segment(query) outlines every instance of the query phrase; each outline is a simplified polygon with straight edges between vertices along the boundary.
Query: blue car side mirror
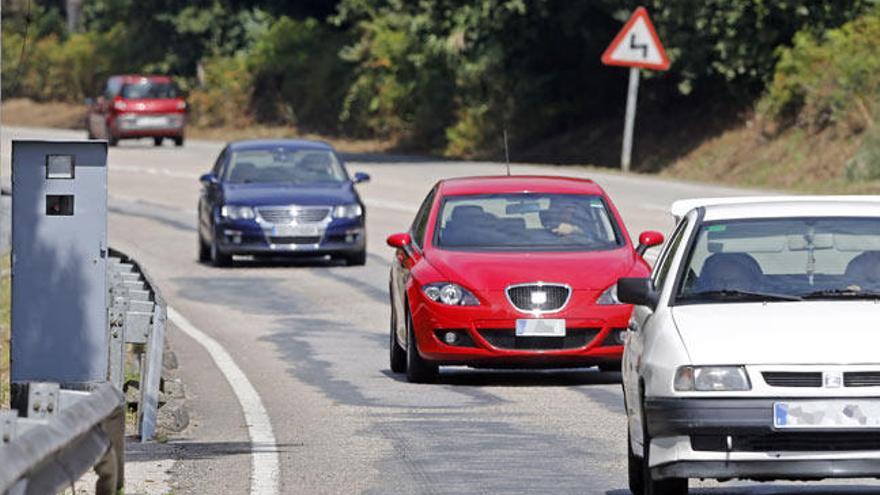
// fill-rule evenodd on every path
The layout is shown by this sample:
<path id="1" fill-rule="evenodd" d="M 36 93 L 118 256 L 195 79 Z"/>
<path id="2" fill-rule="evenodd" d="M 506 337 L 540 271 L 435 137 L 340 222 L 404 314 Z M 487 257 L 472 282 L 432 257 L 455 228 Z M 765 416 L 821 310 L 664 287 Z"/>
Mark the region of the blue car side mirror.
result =
<path id="1" fill-rule="evenodd" d="M 212 173 L 207 173 L 203 175 L 202 175 L 199 180 L 202 184 L 206 186 L 212 184 L 214 184 L 218 182 L 217 177 Z"/>
<path id="2" fill-rule="evenodd" d="M 370 181 L 370 177 L 369 174 L 362 172 L 357 172 L 354 174 L 353 181 L 355 183 L 362 183 Z"/>

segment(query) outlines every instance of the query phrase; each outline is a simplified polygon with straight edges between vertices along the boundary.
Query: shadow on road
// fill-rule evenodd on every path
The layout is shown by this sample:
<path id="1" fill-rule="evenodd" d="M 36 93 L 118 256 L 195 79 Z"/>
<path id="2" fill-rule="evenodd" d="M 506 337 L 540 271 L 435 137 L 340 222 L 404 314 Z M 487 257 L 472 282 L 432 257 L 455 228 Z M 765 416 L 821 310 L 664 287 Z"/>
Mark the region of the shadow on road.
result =
<path id="1" fill-rule="evenodd" d="M 127 462 L 146 462 L 172 459 L 177 461 L 184 460 L 200 460 L 242 455 L 247 457 L 252 453 L 253 448 L 250 442 L 192 442 L 184 438 L 178 438 L 168 443 L 140 443 L 136 441 L 127 441 L 125 454 Z M 282 453 L 294 448 L 303 447 L 301 443 L 277 445 L 273 452 Z M 261 447 L 260 452 L 267 452 L 265 448 Z"/>
<path id="2" fill-rule="evenodd" d="M 490 387 L 494 386 L 503 387 L 564 387 L 586 385 L 600 385 L 619 384 L 621 380 L 620 372 L 603 372 L 590 368 L 581 368 L 574 370 L 516 370 L 472 369 L 461 367 L 443 367 L 434 385 L 471 386 Z M 393 380 L 401 382 L 407 382 L 405 374 L 397 374 L 386 369 L 381 372 Z"/>
<path id="3" fill-rule="evenodd" d="M 851 485 L 847 486 L 837 485 L 811 485 L 804 483 L 795 483 L 784 485 L 775 484 L 771 485 L 754 483 L 737 486 L 725 486 L 706 488 L 693 486 L 693 481 L 688 494 L 695 495 L 857 495 L 880 494 L 880 486 L 874 485 Z M 631 495 L 629 489 L 613 489 L 605 492 L 605 495 Z"/>

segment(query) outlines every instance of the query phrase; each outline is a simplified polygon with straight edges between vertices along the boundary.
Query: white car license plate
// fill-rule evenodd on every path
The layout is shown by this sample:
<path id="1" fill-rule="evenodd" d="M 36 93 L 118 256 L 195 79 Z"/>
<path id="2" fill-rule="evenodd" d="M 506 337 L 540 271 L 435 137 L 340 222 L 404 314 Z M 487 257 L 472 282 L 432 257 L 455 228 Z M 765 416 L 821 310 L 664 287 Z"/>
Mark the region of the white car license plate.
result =
<path id="1" fill-rule="evenodd" d="M 781 429 L 880 429 L 880 400 L 872 400 L 841 400 L 774 402 L 774 428 Z"/>
<path id="2" fill-rule="evenodd" d="M 138 120 L 138 125 L 144 127 L 162 127 L 167 126 L 168 122 L 167 117 L 140 117 Z"/>
<path id="3" fill-rule="evenodd" d="M 564 319 L 518 319 L 516 322 L 516 331 L 515 335 L 518 337 L 565 337 L 566 333 L 566 323 Z"/>
<path id="4" fill-rule="evenodd" d="M 312 225 L 277 225 L 272 228 L 272 235 L 278 237 L 312 237 L 321 235 L 321 232 L 318 226 Z"/>

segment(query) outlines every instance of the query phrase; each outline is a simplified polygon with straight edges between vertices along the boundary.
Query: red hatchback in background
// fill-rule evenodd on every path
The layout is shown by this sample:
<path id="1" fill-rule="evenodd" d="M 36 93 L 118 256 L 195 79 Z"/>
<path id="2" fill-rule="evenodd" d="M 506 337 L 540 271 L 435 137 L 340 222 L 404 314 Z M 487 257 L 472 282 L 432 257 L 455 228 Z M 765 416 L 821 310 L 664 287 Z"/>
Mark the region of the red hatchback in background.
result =
<path id="1" fill-rule="evenodd" d="M 165 138 L 171 139 L 177 147 L 183 145 L 187 105 L 179 89 L 169 77 L 163 76 L 119 75 L 108 78 L 103 94 L 94 100 L 88 99 L 89 111 L 86 123 L 89 139 L 99 138 L 108 140 L 111 146 L 115 146 L 120 139 L 145 138 L 153 138 L 155 146 L 161 146 Z"/>
<path id="2" fill-rule="evenodd" d="M 425 199 L 409 232 L 391 235 L 386 242 L 397 250 L 391 271 L 390 294 L 391 302 L 390 365 L 393 372 L 406 372 L 410 382 L 433 382 L 440 365 L 462 365 L 491 368 L 514 367 L 528 368 L 599 367 L 606 370 L 619 369 L 624 337 L 632 307 L 616 300 L 616 282 L 621 277 L 648 277 L 651 269 L 641 256 L 645 249 L 663 242 L 662 233 L 643 232 L 638 248 L 632 244 L 620 216 L 607 194 L 593 181 L 559 177 L 523 176 L 448 179 L 437 183 Z"/>

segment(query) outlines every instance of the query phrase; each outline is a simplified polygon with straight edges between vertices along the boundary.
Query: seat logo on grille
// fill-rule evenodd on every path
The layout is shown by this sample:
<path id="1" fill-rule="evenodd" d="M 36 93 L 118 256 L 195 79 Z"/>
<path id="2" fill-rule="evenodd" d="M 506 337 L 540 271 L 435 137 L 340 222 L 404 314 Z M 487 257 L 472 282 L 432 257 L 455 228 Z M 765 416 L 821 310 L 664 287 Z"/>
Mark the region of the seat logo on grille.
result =
<path id="1" fill-rule="evenodd" d="M 843 376 L 841 372 L 835 371 L 827 371 L 823 373 L 823 384 L 825 388 L 839 388 L 843 386 Z"/>
<path id="2" fill-rule="evenodd" d="M 532 291 L 530 297 L 531 303 L 534 305 L 544 305 L 547 301 L 547 293 L 543 291 Z"/>

